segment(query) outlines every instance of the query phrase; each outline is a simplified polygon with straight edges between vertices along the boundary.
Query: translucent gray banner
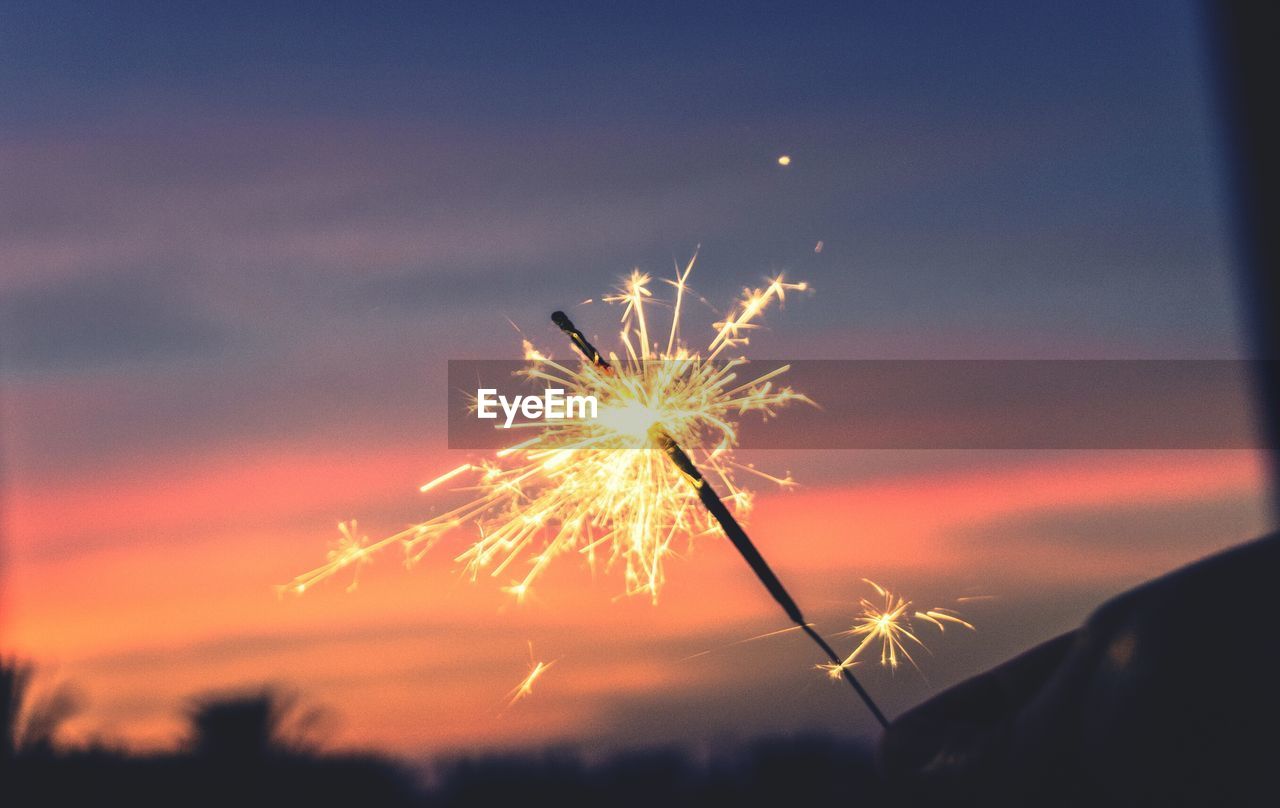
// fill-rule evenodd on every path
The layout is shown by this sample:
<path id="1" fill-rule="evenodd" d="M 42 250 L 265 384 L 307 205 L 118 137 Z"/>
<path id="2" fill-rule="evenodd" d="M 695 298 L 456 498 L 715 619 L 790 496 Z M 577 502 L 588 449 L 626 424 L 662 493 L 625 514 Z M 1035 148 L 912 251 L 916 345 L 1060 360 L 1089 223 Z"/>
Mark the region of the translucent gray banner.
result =
<path id="1" fill-rule="evenodd" d="M 766 421 L 757 411 L 735 416 L 739 447 L 771 449 L 1263 449 L 1261 431 L 1255 428 L 1251 380 L 1259 362 L 1226 360 L 755 360 L 732 370 L 737 385 L 788 366 L 772 383 L 791 387 L 812 399 L 815 406 L 793 401 Z M 448 446 L 459 449 L 498 449 L 534 436 L 540 419 L 517 411 L 506 429 L 507 416 L 497 401 L 488 401 L 495 418 L 479 419 L 474 399 L 482 388 L 513 399 L 516 395 L 546 398 L 546 387 L 563 387 L 566 396 L 583 391 L 520 376 L 531 365 L 521 360 L 449 360 Z M 559 363 L 574 372 L 582 365 L 569 359 Z"/>

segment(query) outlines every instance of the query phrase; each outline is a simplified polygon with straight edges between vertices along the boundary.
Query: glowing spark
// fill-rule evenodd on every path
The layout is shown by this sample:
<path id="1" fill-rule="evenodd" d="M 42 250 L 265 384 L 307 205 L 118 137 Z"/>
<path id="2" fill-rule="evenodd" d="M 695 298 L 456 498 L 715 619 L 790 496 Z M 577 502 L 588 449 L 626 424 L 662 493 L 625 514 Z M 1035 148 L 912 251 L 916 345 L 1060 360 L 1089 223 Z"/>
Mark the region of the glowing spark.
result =
<path id="1" fill-rule="evenodd" d="M 532 694 L 534 683 L 552 667 L 559 660 L 552 660 L 551 662 L 533 661 L 532 643 L 529 644 L 530 660 L 529 671 L 525 678 L 508 694 L 507 706 L 511 707 L 519 701 Z"/>
<path id="2" fill-rule="evenodd" d="M 455 529 L 474 526 L 478 535 L 455 559 L 474 579 L 483 571 L 492 576 L 515 575 L 504 589 L 522 601 L 553 559 L 576 552 L 589 563 L 621 568 L 627 595 L 646 593 L 656 602 L 665 578 L 664 562 L 682 548 L 677 544 L 724 530 L 700 504 L 699 495 L 652 437 L 657 430 L 685 449 L 707 478 L 728 491 L 725 499 L 741 517 L 750 507 L 752 495 L 735 481 L 735 472 L 745 471 L 785 488 L 794 484 L 789 475 L 777 477 L 734 462 L 738 421 L 749 413 L 767 417 L 786 404 L 812 401 L 776 380 L 786 366 L 754 378 L 745 375 L 746 358 L 721 356 L 745 346 L 766 308 L 809 286 L 774 276 L 762 288 L 747 288 L 721 322 L 715 323 L 705 353 L 690 349 L 682 337 L 682 307 L 692 294 L 687 282 L 697 255 L 668 282 L 673 300 L 655 301 L 653 277 L 636 269 L 604 300 L 621 306 L 620 353 L 590 361 L 557 361 L 524 339 L 525 377 L 563 389 L 567 395 L 595 396 L 598 418 L 530 421 L 520 440 L 480 463 L 465 463 L 421 486 L 421 492 L 438 491 L 446 482 L 469 477 L 470 499 L 393 535 L 329 556 L 327 564 L 296 578 L 282 589 L 296 594 L 391 545 L 401 545 L 413 563 Z M 650 307 L 669 307 L 670 323 L 657 330 Z"/>
<path id="3" fill-rule="evenodd" d="M 789 166 L 791 162 L 791 157 L 785 154 L 778 157 L 777 161 L 780 166 Z"/>
<path id="4" fill-rule="evenodd" d="M 351 582 L 346 588 L 348 592 L 354 591 L 358 585 L 360 568 L 372 561 L 370 555 L 375 548 L 368 545 L 368 537 L 358 534 L 358 525 L 355 519 L 338 524 L 340 537 L 327 554 L 328 563 L 315 571 L 299 576 L 287 585 L 277 588 L 282 593 L 302 594 L 314 584 L 329 576 L 328 569 L 339 569 L 354 565 L 355 571 Z"/>
<path id="5" fill-rule="evenodd" d="M 845 670 L 850 669 L 859 663 L 856 661 L 847 659 L 839 663 L 823 663 L 816 665 L 816 669 L 825 671 L 829 677 L 834 681 L 841 681 Z"/>
<path id="6" fill-rule="evenodd" d="M 882 600 L 877 603 L 865 598 L 860 601 L 862 612 L 855 618 L 853 627 L 840 636 L 863 637 L 856 648 L 840 663 L 819 666 L 833 679 L 839 679 L 843 670 L 856 664 L 860 655 L 869 648 L 879 644 L 881 665 L 896 670 L 903 658 L 919 669 L 908 650 L 908 642 L 928 650 L 916 634 L 911 621 L 912 617 L 944 631 L 948 624 L 955 625 L 974 630 L 974 626 L 959 616 L 954 610 L 943 608 L 911 611 L 912 602 L 864 578 Z"/>
<path id="7" fill-rule="evenodd" d="M 804 626 L 793 626 L 784 628 L 742 639 L 693 654 L 681 659 L 681 661 L 686 661 L 710 654 L 714 651 L 737 646 L 797 631 L 803 630 Z M 811 626 L 814 624 L 806 624 Z"/>
<path id="8" fill-rule="evenodd" d="M 433 480 L 421 486 L 419 491 L 424 493 L 456 477 L 461 474 L 474 468 L 471 464 L 467 463 L 441 475 Z"/>
<path id="9" fill-rule="evenodd" d="M 915 617 L 933 624 L 941 631 L 945 631 L 947 623 L 955 624 L 973 630 L 974 626 L 961 618 L 953 610 L 939 608 L 915 613 Z"/>

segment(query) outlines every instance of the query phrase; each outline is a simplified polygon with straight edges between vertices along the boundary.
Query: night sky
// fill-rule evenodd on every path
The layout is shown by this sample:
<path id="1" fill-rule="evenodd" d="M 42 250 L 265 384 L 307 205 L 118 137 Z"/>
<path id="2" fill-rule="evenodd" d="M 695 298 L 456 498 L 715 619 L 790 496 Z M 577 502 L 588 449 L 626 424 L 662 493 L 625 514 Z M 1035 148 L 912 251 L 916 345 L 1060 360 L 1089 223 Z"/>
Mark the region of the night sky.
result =
<path id="1" fill-rule="evenodd" d="M 594 742 L 615 747 L 818 728 L 859 735 L 872 727 L 850 696 L 814 672 L 802 637 L 718 647 L 786 624 L 731 549 L 709 538 L 669 565 L 663 601 L 617 600 L 619 576 L 562 565 L 536 600 L 516 607 L 494 581 L 462 582 L 446 549 L 408 572 L 390 555 L 374 564 L 351 595 L 338 584 L 280 601 L 271 588 L 321 560 L 338 520 L 356 517 L 375 535 L 431 514 L 417 486 L 466 458 L 443 447 L 446 360 L 518 357 L 521 334 L 551 345 L 558 339 L 546 313 L 567 307 L 590 334 L 612 334 L 618 313 L 594 302 L 634 266 L 662 275 L 701 247 L 691 284 L 716 307 L 779 270 L 816 287 L 770 315 L 751 352 L 774 358 L 1228 358 L 1242 355 L 1217 114 L 1199 12 L 1192 3 L 632 4 L 222 4 L 9 2 L 0 11 L 0 333 L 4 553 L 0 650 L 25 655 L 83 689 L 88 707 L 69 730 L 160 748 L 176 741 L 184 698 L 207 690 L 269 680 L 287 685 L 336 714 L 335 742 L 418 756 L 445 749 Z M 1075 624 L 1109 593 L 1265 529 L 1261 462 L 1253 452 L 774 452 L 756 452 L 760 464 L 794 470 L 803 487 L 792 493 L 762 489 L 749 528 L 807 610 L 832 632 L 845 628 L 868 577 L 936 603 L 971 593 L 975 635 L 948 632 L 915 670 L 864 674 L 891 713 Z M 540 656 L 561 659 L 534 696 L 496 718 L 528 662 L 527 640 Z"/>

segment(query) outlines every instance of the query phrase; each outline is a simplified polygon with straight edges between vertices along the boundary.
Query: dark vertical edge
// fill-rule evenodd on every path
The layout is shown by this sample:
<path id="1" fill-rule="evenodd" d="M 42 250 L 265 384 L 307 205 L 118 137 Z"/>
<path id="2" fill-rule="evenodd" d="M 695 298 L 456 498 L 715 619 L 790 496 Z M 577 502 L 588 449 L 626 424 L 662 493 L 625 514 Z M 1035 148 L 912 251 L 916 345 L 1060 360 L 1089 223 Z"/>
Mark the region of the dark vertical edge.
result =
<path id="1" fill-rule="evenodd" d="M 1259 402 L 1259 428 L 1268 451 L 1273 515 L 1280 518 L 1280 374 L 1275 360 L 1280 359 L 1280 204 L 1280 106 L 1276 102 L 1277 77 L 1280 73 L 1280 5 L 1246 0 L 1203 0 L 1203 12 L 1209 33 L 1228 168 L 1234 228 L 1235 259 L 1240 269 L 1240 286 L 1250 350 L 1256 360 L 1254 379 Z"/>

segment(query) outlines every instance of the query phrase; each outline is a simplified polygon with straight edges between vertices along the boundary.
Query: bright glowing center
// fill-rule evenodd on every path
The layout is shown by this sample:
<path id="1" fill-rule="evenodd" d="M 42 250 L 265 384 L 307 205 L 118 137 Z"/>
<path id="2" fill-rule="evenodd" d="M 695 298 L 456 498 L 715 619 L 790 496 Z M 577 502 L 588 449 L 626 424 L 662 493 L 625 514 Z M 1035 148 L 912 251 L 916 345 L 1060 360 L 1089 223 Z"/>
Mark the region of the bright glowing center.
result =
<path id="1" fill-rule="evenodd" d="M 651 429 L 654 425 L 662 422 L 662 414 L 658 409 L 636 399 L 615 402 L 602 406 L 598 420 L 600 424 L 608 430 L 636 441 L 638 446 L 647 446 Z"/>

